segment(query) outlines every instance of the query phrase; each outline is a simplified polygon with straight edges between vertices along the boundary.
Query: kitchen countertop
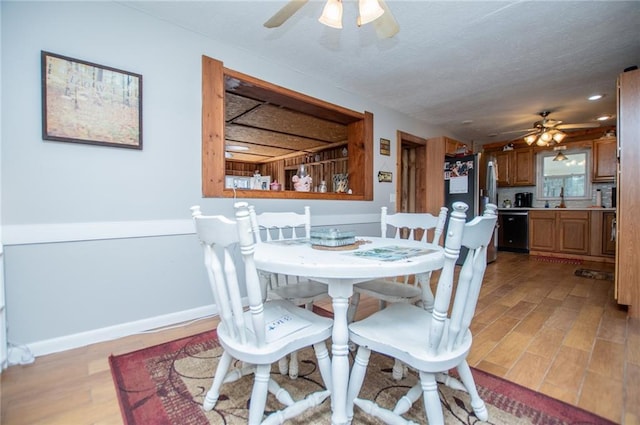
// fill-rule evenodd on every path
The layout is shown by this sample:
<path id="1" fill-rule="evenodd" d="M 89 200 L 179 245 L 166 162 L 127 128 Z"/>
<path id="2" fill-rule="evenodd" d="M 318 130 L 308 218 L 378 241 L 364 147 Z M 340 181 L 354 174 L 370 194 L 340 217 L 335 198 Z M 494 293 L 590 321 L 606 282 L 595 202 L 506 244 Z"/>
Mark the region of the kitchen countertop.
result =
<path id="1" fill-rule="evenodd" d="M 578 211 L 582 210 L 587 211 L 616 211 L 616 208 L 589 207 L 572 207 L 562 208 L 552 207 L 548 208 L 540 207 L 516 207 L 506 208 L 502 207 L 497 209 L 499 212 L 520 211 L 524 211 L 537 210 L 535 211 L 544 210 L 569 210 Z"/>

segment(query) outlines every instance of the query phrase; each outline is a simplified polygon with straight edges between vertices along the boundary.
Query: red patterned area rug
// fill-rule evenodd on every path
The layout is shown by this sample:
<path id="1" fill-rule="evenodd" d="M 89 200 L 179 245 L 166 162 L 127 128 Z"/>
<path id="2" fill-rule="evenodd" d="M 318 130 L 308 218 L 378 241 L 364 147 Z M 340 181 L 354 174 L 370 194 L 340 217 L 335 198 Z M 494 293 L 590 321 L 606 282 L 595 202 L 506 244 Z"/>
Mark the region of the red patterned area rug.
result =
<path id="1" fill-rule="evenodd" d="M 246 376 L 231 384 L 226 384 L 214 411 L 204 412 L 201 406 L 222 350 L 217 341 L 215 330 L 126 354 L 110 357 L 110 365 L 122 412 L 123 422 L 127 425 L 205 425 L 209 424 L 224 425 L 247 424 L 248 406 L 253 376 Z M 473 373 L 480 393 L 488 407 L 490 424 L 512 425 L 523 424 L 611 424 L 613 423 L 580 409 L 475 369 Z M 374 399 L 383 406 L 391 407 L 394 400 L 417 382 L 417 377 L 412 373 L 401 381 L 394 381 L 391 376 L 392 359 L 372 353 L 369 369 L 361 397 Z M 306 349 L 299 353 L 300 375 L 296 380 L 281 376 L 275 365 L 271 376 L 291 392 L 294 399 L 302 398 L 304 393 L 316 390 L 322 386 L 312 349 Z M 484 424 L 474 416 L 467 394 L 439 385 L 446 424 Z M 328 398 L 323 404 L 286 423 L 289 424 L 330 424 L 330 404 Z M 407 413 L 407 417 L 421 424 L 426 423 L 421 400 Z M 356 409 L 353 425 L 377 425 L 382 423 Z M 267 410 L 279 408 L 278 401 L 269 394 Z"/>

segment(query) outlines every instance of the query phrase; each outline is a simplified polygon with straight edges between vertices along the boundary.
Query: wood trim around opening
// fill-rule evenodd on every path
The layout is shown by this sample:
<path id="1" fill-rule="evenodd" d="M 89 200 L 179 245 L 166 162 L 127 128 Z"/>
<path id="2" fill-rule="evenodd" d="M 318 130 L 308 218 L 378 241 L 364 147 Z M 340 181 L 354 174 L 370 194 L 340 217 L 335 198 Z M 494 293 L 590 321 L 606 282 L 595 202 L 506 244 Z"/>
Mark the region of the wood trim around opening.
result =
<path id="1" fill-rule="evenodd" d="M 225 68 L 222 62 L 203 55 L 202 60 L 202 189 L 203 197 L 228 197 L 290 199 L 315 199 L 369 201 L 373 199 L 373 114 L 369 112 L 360 113 L 289 90 Z M 310 114 L 314 113 L 318 116 L 331 116 L 337 122 L 344 122 L 348 127 L 349 175 L 351 194 L 285 191 L 236 190 L 224 188 L 225 174 L 225 158 L 224 154 L 225 132 L 225 75 L 251 83 L 264 93 L 293 109 Z"/>

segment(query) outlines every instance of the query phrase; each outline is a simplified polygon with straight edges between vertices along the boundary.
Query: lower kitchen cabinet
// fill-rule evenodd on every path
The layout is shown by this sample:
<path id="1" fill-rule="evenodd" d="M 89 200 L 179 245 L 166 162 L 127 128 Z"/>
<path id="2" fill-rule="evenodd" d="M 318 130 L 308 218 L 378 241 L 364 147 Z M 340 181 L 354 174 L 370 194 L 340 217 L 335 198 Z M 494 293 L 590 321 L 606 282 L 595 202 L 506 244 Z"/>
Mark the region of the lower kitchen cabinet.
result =
<path id="1" fill-rule="evenodd" d="M 531 210 L 529 213 L 529 247 L 530 251 L 557 251 L 556 234 L 556 216 L 555 211 L 537 211 Z"/>
<path id="2" fill-rule="evenodd" d="M 561 211 L 555 210 L 532 210 L 529 214 L 530 240 L 530 250 L 583 255 L 589 255 L 590 251 L 590 222 L 589 211 Z"/>
<path id="3" fill-rule="evenodd" d="M 595 210 L 591 212 L 591 236 L 592 234 L 591 249 L 592 255 L 600 255 L 606 257 L 614 258 L 616 251 L 615 230 L 616 220 L 615 211 L 601 211 Z"/>
<path id="4" fill-rule="evenodd" d="M 558 251 L 565 253 L 588 255 L 590 252 L 590 219 L 588 211 L 560 211 L 558 214 L 558 232 L 560 236 L 558 242 Z"/>
<path id="5" fill-rule="evenodd" d="M 616 243 L 615 239 L 616 235 L 616 220 L 614 212 L 603 212 L 602 235 L 601 253 L 604 255 L 615 255 L 616 251 Z"/>

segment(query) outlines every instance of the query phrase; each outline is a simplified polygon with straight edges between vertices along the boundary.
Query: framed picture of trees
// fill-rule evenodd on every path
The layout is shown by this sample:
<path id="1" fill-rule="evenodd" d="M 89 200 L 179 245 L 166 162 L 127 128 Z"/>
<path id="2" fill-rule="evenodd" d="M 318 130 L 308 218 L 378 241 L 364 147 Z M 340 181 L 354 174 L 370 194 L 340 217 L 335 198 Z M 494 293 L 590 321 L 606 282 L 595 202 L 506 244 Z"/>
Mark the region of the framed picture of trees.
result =
<path id="1" fill-rule="evenodd" d="M 48 140 L 89 144 L 136 149 L 142 149 L 142 75 L 42 51 L 41 53 L 42 79 L 43 139 Z"/>

